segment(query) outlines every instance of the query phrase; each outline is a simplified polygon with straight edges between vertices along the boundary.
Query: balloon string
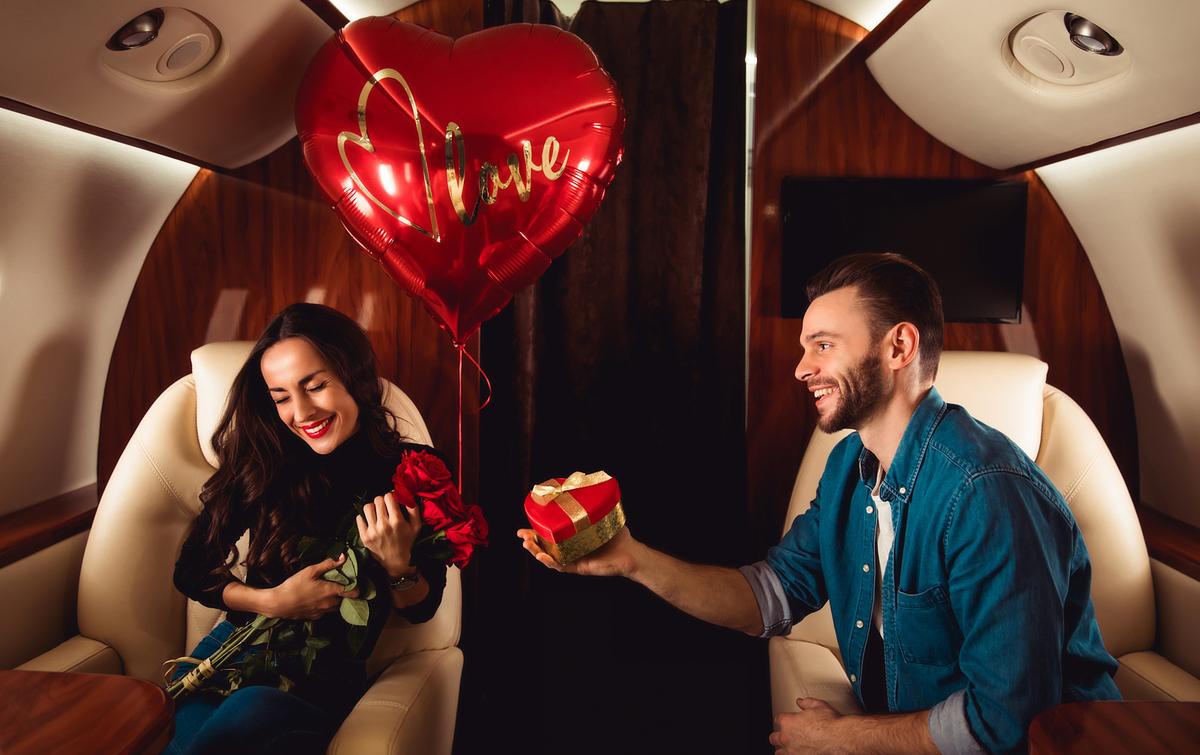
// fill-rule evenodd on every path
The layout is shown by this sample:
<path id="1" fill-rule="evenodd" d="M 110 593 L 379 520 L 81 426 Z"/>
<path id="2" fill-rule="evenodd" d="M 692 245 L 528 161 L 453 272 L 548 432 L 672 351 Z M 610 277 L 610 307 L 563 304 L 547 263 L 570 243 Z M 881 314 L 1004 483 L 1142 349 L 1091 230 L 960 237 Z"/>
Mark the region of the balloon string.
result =
<path id="1" fill-rule="evenodd" d="M 457 413 L 457 441 L 458 461 L 457 465 L 458 479 L 458 488 L 461 494 L 462 489 L 463 471 L 463 401 L 462 397 L 463 391 L 463 358 L 464 350 L 463 346 L 456 345 L 458 349 L 458 390 Z"/>
<path id="2" fill-rule="evenodd" d="M 460 492 L 462 488 L 463 452 L 463 362 L 464 356 L 475 367 L 485 384 L 487 392 L 487 396 L 478 408 L 480 412 L 489 405 L 493 394 L 492 386 L 486 373 L 478 361 L 468 351 L 466 344 L 453 343 L 458 352 L 458 442 L 458 485 Z"/>

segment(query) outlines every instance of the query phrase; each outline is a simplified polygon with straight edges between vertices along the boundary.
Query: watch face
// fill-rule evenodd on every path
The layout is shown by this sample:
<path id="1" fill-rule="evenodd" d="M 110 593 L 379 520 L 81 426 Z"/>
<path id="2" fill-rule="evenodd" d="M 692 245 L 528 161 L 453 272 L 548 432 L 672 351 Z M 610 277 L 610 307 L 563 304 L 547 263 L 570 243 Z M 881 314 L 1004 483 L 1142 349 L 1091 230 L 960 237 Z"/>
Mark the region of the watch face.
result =
<path id="1" fill-rule="evenodd" d="M 419 574 L 415 574 L 410 576 L 403 576 L 389 582 L 389 585 L 392 589 L 401 591 L 409 589 L 415 586 L 419 580 Z"/>

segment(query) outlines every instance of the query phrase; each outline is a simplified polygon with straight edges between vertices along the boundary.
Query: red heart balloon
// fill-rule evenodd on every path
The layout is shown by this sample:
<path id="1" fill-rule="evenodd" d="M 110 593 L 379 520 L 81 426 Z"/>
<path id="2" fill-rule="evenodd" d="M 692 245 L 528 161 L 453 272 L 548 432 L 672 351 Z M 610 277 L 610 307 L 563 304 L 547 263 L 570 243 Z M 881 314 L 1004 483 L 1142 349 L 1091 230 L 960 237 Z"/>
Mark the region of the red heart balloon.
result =
<path id="1" fill-rule="evenodd" d="M 296 116 L 305 162 L 350 233 L 402 288 L 419 298 L 458 344 L 507 304 L 515 292 L 531 283 L 576 239 L 597 208 L 621 158 L 624 111 L 615 85 L 584 41 L 556 27 L 522 24 L 497 27 L 456 39 L 388 18 L 363 18 L 348 25 L 322 46 L 309 66 L 299 90 Z"/>

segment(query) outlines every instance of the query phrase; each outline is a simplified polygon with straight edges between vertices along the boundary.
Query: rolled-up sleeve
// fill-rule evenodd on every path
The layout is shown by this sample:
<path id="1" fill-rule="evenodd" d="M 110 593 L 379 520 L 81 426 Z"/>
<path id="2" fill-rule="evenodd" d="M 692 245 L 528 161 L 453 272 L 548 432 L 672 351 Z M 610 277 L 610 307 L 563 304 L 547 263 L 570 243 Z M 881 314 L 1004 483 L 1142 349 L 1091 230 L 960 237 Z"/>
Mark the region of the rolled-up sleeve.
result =
<path id="1" fill-rule="evenodd" d="M 792 618 L 789 604 L 781 582 L 765 560 L 738 568 L 749 584 L 759 607 L 764 632 L 757 636 L 765 638 L 786 633 L 795 622 Z"/>
<path id="2" fill-rule="evenodd" d="M 949 579 L 950 604 L 964 636 L 958 663 L 968 683 L 961 696 L 964 715 L 969 731 L 983 748 L 992 752 L 1020 751 L 1024 747 L 1026 732 L 1035 715 L 1061 701 L 1064 598 L 1067 592 L 1073 544 L 1072 525 L 1032 481 L 1018 474 L 989 473 L 970 481 L 953 506 L 944 539 Z M 951 720 L 948 710 L 943 720 Z"/>
<path id="3" fill-rule="evenodd" d="M 986 752 L 972 734 L 968 725 L 965 710 L 965 690 L 959 690 L 931 709 L 929 719 L 929 728 L 932 739 L 942 755 L 981 755 Z"/>
<path id="4" fill-rule="evenodd" d="M 818 609 L 827 601 L 827 591 L 820 551 L 820 488 L 807 511 L 796 517 L 779 544 L 769 549 L 764 563 L 774 578 L 779 590 L 770 595 L 755 593 L 761 609 L 773 606 L 772 601 L 781 593 L 787 605 L 785 615 L 789 623 L 778 634 Z M 771 617 L 764 616 L 764 627 L 768 627 L 767 619 Z"/>

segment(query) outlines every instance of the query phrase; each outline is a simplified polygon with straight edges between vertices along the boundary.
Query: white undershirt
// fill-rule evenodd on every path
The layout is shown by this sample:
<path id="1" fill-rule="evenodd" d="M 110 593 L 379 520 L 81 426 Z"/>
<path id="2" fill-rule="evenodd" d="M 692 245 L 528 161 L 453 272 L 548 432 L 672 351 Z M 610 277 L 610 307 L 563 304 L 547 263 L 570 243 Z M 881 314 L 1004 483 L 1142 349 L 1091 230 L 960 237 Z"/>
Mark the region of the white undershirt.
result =
<path id="1" fill-rule="evenodd" d="M 884 577 L 887 568 L 888 558 L 894 539 L 894 528 L 890 503 L 882 500 L 878 494 L 883 477 L 883 471 L 880 465 L 877 475 L 877 479 L 871 495 L 875 509 L 877 523 L 876 534 L 876 548 L 878 559 L 875 596 L 873 611 L 873 622 L 882 639 L 884 633 L 881 605 L 881 597 Z"/>

